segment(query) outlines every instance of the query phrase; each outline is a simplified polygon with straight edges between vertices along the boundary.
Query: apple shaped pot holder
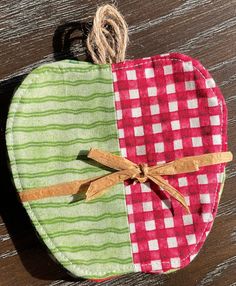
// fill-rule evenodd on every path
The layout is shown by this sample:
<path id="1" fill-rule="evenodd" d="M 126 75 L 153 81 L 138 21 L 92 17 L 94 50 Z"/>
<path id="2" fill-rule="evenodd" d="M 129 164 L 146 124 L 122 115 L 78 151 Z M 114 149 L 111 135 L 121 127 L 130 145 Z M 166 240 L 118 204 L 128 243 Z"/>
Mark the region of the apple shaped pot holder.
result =
<path id="1" fill-rule="evenodd" d="M 187 266 L 197 254 L 208 236 L 215 218 L 225 178 L 225 166 L 232 158 L 232 154 L 227 151 L 227 109 L 223 96 L 208 71 L 196 60 L 188 56 L 176 53 L 155 56 L 109 64 L 94 64 L 72 60 L 66 60 L 45 64 L 35 69 L 28 75 L 15 93 L 9 110 L 6 133 L 8 155 L 15 185 L 19 196 L 37 232 L 55 259 L 74 276 L 98 280 L 131 272 L 168 273 Z"/>

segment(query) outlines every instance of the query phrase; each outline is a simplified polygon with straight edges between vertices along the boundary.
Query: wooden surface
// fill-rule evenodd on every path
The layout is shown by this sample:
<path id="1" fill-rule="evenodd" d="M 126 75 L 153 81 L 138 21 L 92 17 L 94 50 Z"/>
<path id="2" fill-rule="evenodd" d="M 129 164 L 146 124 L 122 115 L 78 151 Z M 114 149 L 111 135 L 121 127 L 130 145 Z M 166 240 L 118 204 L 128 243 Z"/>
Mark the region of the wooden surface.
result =
<path id="1" fill-rule="evenodd" d="M 84 41 L 88 23 L 101 1 L 70 0 L 40 0 L 36 1 L 26 0 L 7 1 L 0 0 L 0 119 L 1 129 L 0 152 L 0 176 L 1 180 L 0 199 L 0 285 L 95 285 L 96 283 L 71 278 L 66 272 L 49 257 L 45 248 L 38 239 L 23 208 L 17 200 L 7 164 L 4 130 L 8 106 L 14 90 L 19 84 L 24 76 L 29 73 L 31 69 L 43 63 L 65 58 L 79 57 L 82 61 L 86 58 L 84 45 Z M 224 94 L 229 110 L 229 149 L 234 153 L 236 148 L 236 0 L 144 0 L 124 0 L 116 2 L 129 24 L 130 36 L 130 44 L 128 50 L 128 58 L 135 58 L 148 56 L 169 51 L 178 51 L 199 59 L 210 71 Z M 231 162 L 227 168 L 227 180 L 216 220 L 213 228 L 203 248 L 197 258 L 186 268 L 171 275 L 157 275 L 135 274 L 127 275 L 108 282 L 104 282 L 99 285 L 160 285 L 203 286 L 207 285 L 232 286 L 236 284 L 236 162 Z"/>

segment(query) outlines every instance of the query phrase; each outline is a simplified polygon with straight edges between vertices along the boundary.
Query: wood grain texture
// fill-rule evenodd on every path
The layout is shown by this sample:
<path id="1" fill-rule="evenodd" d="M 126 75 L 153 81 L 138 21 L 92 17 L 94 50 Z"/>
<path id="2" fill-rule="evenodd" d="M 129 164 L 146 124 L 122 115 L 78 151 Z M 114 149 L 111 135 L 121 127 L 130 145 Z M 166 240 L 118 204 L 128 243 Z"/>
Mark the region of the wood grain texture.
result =
<path id="1" fill-rule="evenodd" d="M 96 283 L 71 278 L 64 270 L 51 259 L 46 250 L 37 237 L 23 208 L 17 199 L 8 168 L 4 135 L 5 125 L 8 107 L 14 90 L 31 70 L 43 63 L 61 59 L 77 57 L 82 60 L 87 59 L 86 50 L 84 44 L 87 31 L 90 26 L 91 19 L 97 8 L 104 1 L 66 0 L 40 0 L 36 1 L 26 0 L 10 1 L 0 0 L 0 125 L 1 129 L 0 148 L 0 174 L 1 178 L 0 221 L 0 286 L 17 285 L 51 285 L 96 285 Z M 139 1 L 135 0 L 115 1 L 129 24 L 130 42 L 128 49 L 128 58 L 138 58 L 173 51 L 179 51 L 198 59 L 209 69 L 225 96 L 229 112 L 229 149 L 235 154 L 236 146 L 236 0 L 170 0 L 166 1 L 154 0 Z M 188 267 L 175 273 L 166 275 L 131 274 L 98 284 L 111 286 L 120 285 L 157 285 L 206 286 L 210 285 L 221 286 L 236 286 L 236 199 L 235 191 L 236 179 L 236 165 L 235 161 L 227 165 L 227 180 L 216 220 L 213 228 L 203 248 L 197 257 Z"/>

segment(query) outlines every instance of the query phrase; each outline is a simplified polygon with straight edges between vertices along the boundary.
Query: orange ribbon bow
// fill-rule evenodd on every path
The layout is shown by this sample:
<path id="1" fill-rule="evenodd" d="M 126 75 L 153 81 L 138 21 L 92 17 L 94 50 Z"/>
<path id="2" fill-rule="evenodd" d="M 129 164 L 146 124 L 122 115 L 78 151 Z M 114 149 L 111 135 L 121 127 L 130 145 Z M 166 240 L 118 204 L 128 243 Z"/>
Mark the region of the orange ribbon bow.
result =
<path id="1" fill-rule="evenodd" d="M 100 150 L 92 148 L 86 156 L 103 165 L 111 168 L 117 170 L 116 172 L 107 174 L 107 175 L 86 180 L 79 180 L 41 188 L 29 189 L 19 193 L 20 197 L 22 201 L 30 201 L 53 196 L 69 195 L 76 194 L 81 191 L 86 191 L 86 201 L 94 199 L 100 196 L 107 191 L 110 187 L 115 185 L 128 179 L 134 179 L 142 183 L 150 180 L 162 188 L 183 205 L 185 209 L 189 212 L 189 209 L 183 195 L 168 183 L 162 176 L 165 175 L 173 175 L 198 171 L 200 167 L 208 166 L 210 165 L 230 162 L 232 159 L 232 152 L 221 152 L 181 158 L 171 162 L 151 167 L 146 164 L 137 164 L 125 158 Z"/>

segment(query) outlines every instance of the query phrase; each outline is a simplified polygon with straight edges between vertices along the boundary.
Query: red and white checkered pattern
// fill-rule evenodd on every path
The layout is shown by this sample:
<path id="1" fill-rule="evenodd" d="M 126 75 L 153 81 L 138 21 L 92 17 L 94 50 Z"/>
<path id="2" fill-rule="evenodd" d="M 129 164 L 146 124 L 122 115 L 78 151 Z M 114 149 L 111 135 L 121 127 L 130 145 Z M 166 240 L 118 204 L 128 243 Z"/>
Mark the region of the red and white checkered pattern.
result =
<path id="1" fill-rule="evenodd" d="M 188 156 L 204 154 L 212 152 L 223 151 L 227 150 L 226 133 L 227 128 L 226 123 L 227 113 L 224 99 L 211 76 L 198 61 L 184 55 L 174 53 L 115 64 L 113 66 L 116 113 L 120 147 L 122 155 L 137 163 L 147 162 L 150 166 Z M 143 184 L 138 183 L 126 186 L 126 200 L 135 269 L 137 271 L 162 273 L 170 270 L 184 267 L 195 257 L 205 240 L 210 230 L 217 211 L 218 201 L 225 164 L 202 168 L 198 172 L 165 177 L 171 185 L 178 189 L 185 197 L 192 214 L 187 214 L 181 205 L 174 199 L 170 198 L 167 193 L 151 182 Z"/>

